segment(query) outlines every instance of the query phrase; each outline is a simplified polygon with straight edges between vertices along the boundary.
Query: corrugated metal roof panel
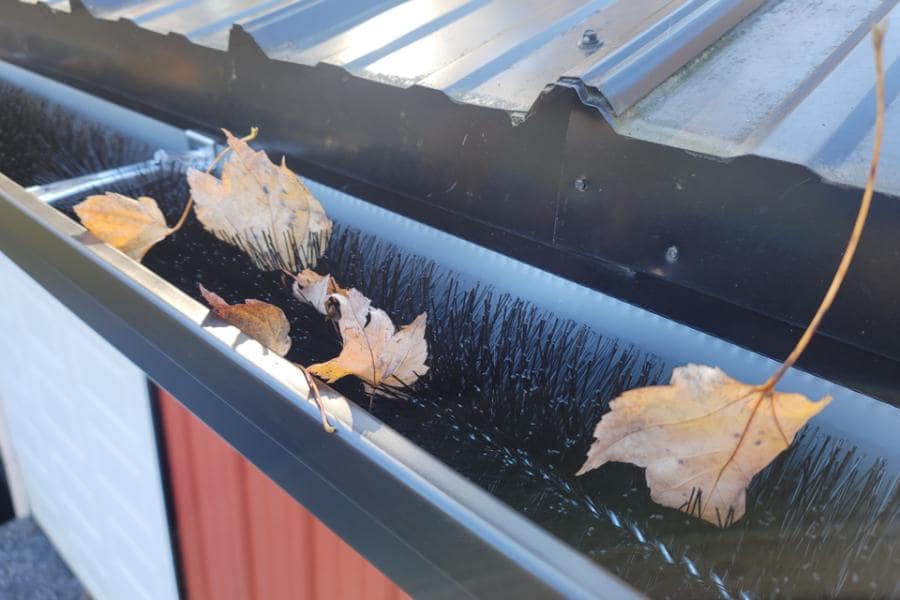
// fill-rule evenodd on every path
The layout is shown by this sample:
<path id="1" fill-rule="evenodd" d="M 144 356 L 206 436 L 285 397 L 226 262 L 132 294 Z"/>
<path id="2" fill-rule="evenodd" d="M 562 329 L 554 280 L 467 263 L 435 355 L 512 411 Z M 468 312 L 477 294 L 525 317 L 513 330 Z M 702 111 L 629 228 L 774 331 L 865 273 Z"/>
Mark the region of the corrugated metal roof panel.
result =
<path id="1" fill-rule="evenodd" d="M 267 0 L 95 0 L 86 4 L 94 15 L 106 19 L 128 18 L 143 27 L 162 33 L 179 32 L 198 44 L 225 50 L 231 25 L 241 25 L 271 58 L 311 65 L 323 62 L 342 67 L 358 76 L 401 86 L 420 85 L 440 90 L 460 101 L 523 112 L 528 110 L 545 87 L 564 77 L 583 78 L 605 95 L 616 112 L 626 109 L 762 3 L 761 0 Z"/>
<path id="2" fill-rule="evenodd" d="M 614 126 L 621 134 L 722 157 L 756 154 L 806 165 L 828 180 L 860 187 L 865 183 L 871 151 L 874 116 L 874 72 L 869 28 L 891 10 L 891 16 L 900 15 L 893 0 L 771 0 L 763 7 L 620 117 L 609 116 Z M 900 32 L 888 33 L 885 45 L 887 95 L 886 140 L 895 139 L 900 127 L 896 98 L 900 87 Z M 886 193 L 900 194 L 900 147 L 889 143 L 884 147 L 878 188 Z"/>
<path id="3" fill-rule="evenodd" d="M 202 45 L 225 50 L 233 23 L 245 29 L 270 58 L 310 65 L 328 62 L 357 76 L 403 87 L 419 85 L 443 91 L 458 101 L 524 113 L 547 85 L 562 82 L 579 88 L 585 101 L 600 108 L 620 134 L 720 157 L 754 154 L 806 165 L 828 180 L 851 185 L 864 184 L 874 118 L 871 55 L 867 36 L 870 25 L 894 8 L 896 0 L 95 0 L 86 2 L 93 15 L 106 19 L 128 18 L 143 27 L 162 33 L 177 32 Z M 888 140 L 899 127 L 895 99 L 900 88 L 899 45 L 887 38 Z M 886 145 L 878 190 L 900 196 L 900 151 Z M 597 44 L 582 43 L 587 31 L 596 33 Z"/>
<path id="4" fill-rule="evenodd" d="M 870 35 L 853 35 L 856 45 L 841 58 L 822 81 L 808 92 L 794 109 L 754 151 L 761 154 L 809 166 L 827 179 L 860 186 L 865 184 L 873 144 L 875 103 L 874 70 Z M 896 194 L 900 193 L 900 145 L 895 143 L 900 129 L 900 103 L 896 100 L 900 87 L 900 44 L 897 40 L 900 29 L 895 29 L 885 42 L 886 97 L 885 134 L 886 142 L 882 149 L 882 167 L 879 171 L 878 188 Z M 896 25 L 900 25 L 900 9 L 894 8 L 888 16 Z M 865 26 L 883 13 L 884 7 L 878 7 Z"/>

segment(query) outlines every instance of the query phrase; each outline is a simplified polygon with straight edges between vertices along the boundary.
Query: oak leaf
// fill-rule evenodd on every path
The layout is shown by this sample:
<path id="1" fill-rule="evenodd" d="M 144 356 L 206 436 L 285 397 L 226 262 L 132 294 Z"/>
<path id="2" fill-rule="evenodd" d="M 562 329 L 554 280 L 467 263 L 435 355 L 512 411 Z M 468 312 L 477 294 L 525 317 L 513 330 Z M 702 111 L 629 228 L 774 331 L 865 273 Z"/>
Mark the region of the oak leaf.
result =
<path id="1" fill-rule="evenodd" d="M 586 461 L 577 474 L 581 475 L 610 461 L 632 463 L 645 468 L 652 499 L 660 504 L 687 512 L 719 526 L 725 526 L 741 518 L 745 511 L 745 491 L 752 478 L 792 443 L 796 433 L 831 401 L 828 396 L 815 403 L 801 394 L 761 392 L 759 387 L 732 379 L 719 369 L 700 365 L 689 365 L 674 369 L 670 384 L 628 390 L 610 403 L 611 410 L 597 424 Z"/>
<path id="2" fill-rule="evenodd" d="M 274 165 L 263 151 L 255 151 L 245 142 L 225 130 L 228 145 L 232 151 L 222 169 L 221 180 L 213 175 L 189 168 L 187 175 L 197 217 L 203 226 L 218 238 L 240 248 L 250 256 L 256 266 L 265 270 L 286 269 L 292 271 L 314 265 L 326 247 L 331 233 L 332 225 L 322 206 L 298 177 L 284 164 Z"/>
<path id="3" fill-rule="evenodd" d="M 271 350 L 281 356 L 286 355 L 291 345 L 289 334 L 290 326 L 284 312 L 276 306 L 259 300 L 249 299 L 242 303 L 230 305 L 221 297 L 198 284 L 201 293 L 216 315 L 233 325 Z"/>
<path id="4" fill-rule="evenodd" d="M 314 307 L 320 313 L 326 316 L 327 312 L 325 301 L 329 295 L 337 293 L 347 296 L 347 290 L 340 287 L 331 275 L 321 275 L 308 268 L 293 276 L 292 292 L 297 299 Z"/>
<path id="5" fill-rule="evenodd" d="M 326 312 L 338 322 L 343 344 L 341 353 L 334 359 L 308 367 L 312 374 L 331 382 L 350 374 L 358 377 L 376 391 L 382 391 L 386 388 L 402 388 L 410 386 L 430 369 L 425 363 L 428 357 L 428 350 L 425 338 L 427 315 L 423 312 L 409 324 L 397 330 L 390 318 L 384 311 L 372 308 L 370 300 L 352 287 L 345 294 L 337 293 L 329 295 L 325 300 Z"/>
<path id="6" fill-rule="evenodd" d="M 136 200 L 121 194 L 109 192 L 102 195 L 92 195 L 73 207 L 84 227 L 98 238 L 118 249 L 139 262 L 153 246 L 175 230 L 167 226 L 164 216 L 154 199 L 147 197 L 141 197 Z"/>

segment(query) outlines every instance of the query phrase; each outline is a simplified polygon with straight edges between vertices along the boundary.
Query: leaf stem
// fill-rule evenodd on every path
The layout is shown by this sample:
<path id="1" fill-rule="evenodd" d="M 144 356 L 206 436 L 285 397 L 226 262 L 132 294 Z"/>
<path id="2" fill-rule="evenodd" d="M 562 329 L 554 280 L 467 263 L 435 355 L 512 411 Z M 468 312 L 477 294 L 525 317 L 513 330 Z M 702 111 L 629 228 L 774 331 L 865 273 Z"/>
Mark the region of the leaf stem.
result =
<path id="1" fill-rule="evenodd" d="M 193 204 L 193 197 L 189 196 L 184 209 L 179 219 L 171 229 L 170 234 L 179 230 L 185 223 Z M 217 164 L 231 151 L 231 147 L 226 147 L 217 155 L 205 171 L 209 175 Z M 250 141 L 256 138 L 258 134 L 258 127 L 251 127 L 249 134 L 241 138 L 241 141 L 246 142 Z"/>
<path id="2" fill-rule="evenodd" d="M 873 148 L 868 176 L 858 212 L 847 246 L 830 285 L 817 311 L 791 353 L 771 377 L 757 389 L 765 394 L 772 391 L 783 376 L 796 362 L 805 350 L 833 302 L 844 280 L 859 243 L 870 209 L 883 137 L 884 115 L 885 108 L 882 46 L 887 24 L 885 20 L 872 27 L 872 39 L 876 76 L 876 112 Z"/>
<path id="3" fill-rule="evenodd" d="M 319 409 L 324 430 L 328 433 L 333 433 L 337 430 L 329 423 L 323 400 L 315 380 L 306 367 L 298 363 L 294 363 L 304 374 L 314 398 L 315 401 Z"/>

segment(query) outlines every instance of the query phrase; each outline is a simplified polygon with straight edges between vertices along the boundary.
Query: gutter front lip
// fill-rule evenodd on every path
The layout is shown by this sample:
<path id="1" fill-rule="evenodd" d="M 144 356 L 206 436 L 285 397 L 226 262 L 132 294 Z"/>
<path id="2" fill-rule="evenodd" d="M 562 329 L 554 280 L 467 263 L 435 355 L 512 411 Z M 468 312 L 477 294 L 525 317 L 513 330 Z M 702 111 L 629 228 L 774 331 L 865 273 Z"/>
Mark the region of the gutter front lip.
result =
<path id="1" fill-rule="evenodd" d="M 203 325 L 207 309 L 152 272 L 104 244 L 95 242 L 80 226 L 0 174 L 0 250 L 168 391 L 269 477 L 399 585 L 414 597 L 502 596 L 531 597 L 640 597 L 634 589 L 517 513 L 355 405 L 329 392 L 330 397 L 347 408 L 336 435 L 323 432 L 315 405 L 275 376 L 274 357 L 257 354 L 255 342 L 242 345 L 242 352 L 229 348 L 211 327 Z"/>

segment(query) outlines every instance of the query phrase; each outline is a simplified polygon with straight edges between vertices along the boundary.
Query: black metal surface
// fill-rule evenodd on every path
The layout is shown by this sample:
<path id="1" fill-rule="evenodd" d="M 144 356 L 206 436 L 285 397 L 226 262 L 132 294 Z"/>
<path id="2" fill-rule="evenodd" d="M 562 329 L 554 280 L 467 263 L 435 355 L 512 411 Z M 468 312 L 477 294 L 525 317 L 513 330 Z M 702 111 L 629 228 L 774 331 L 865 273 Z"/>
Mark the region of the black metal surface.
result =
<path id="1" fill-rule="evenodd" d="M 189 316 L 193 305 L 182 293 L 137 264 L 104 245 L 91 242 L 75 224 L 0 175 L 0 240 L 2 251 L 164 387 L 183 400 L 194 413 L 391 578 L 416 597 L 457 597 L 464 595 L 495 597 L 629 597 L 633 591 L 448 469 L 361 410 L 352 409 L 353 431 L 342 427 L 337 435 L 324 433 L 313 406 L 295 400 L 291 391 L 260 367 L 208 334 Z"/>
<path id="2" fill-rule="evenodd" d="M 168 441 L 166 437 L 163 421 L 159 395 L 160 391 L 158 387 L 148 380 L 148 397 L 161 484 L 167 522 L 169 543 L 177 588 L 180 598 L 187 598 L 187 591 L 182 550 L 178 534 L 178 520 L 179 516 L 176 510 L 172 484 L 172 473 L 168 456 Z"/>
<path id="3" fill-rule="evenodd" d="M 861 191 L 827 184 L 803 167 L 751 156 L 720 162 L 664 146 L 643 143 L 616 135 L 596 111 L 580 106 L 571 112 L 560 182 L 560 198 L 554 246 L 564 252 L 622 265 L 653 278 L 657 278 L 798 327 L 807 324 L 822 298 L 844 250 L 859 204 Z M 895 386 L 900 345 L 894 333 L 900 325 L 900 282 L 889 274 L 900 268 L 895 232 L 900 224 L 900 211 L 894 198 L 876 194 L 870 217 L 856 257 L 833 308 L 826 317 L 816 343 L 822 351 L 836 339 L 874 354 L 854 360 L 853 370 L 845 368 L 837 351 L 826 361 L 807 355 L 806 364 L 814 371 L 838 369 L 847 384 L 865 387 L 868 375 L 854 376 L 851 371 L 880 363 L 890 386 Z M 789 348 L 775 349 L 769 331 L 779 325 L 729 323 L 729 311 L 698 314 L 683 306 L 685 320 L 770 355 L 783 356 Z M 657 298 L 648 304 L 667 313 L 668 298 Z"/>
<path id="4" fill-rule="evenodd" d="M 239 27 L 233 29 L 228 53 L 197 46 L 176 35 L 162 36 L 126 22 L 102 22 L 79 10 L 70 15 L 8 0 L 0 4 L 0 56 L 178 123 L 212 131 L 223 125 L 237 131 L 259 124 L 263 145 L 303 161 L 304 171 L 348 189 L 368 189 L 367 197 L 404 214 L 762 352 L 779 355 L 785 349 L 769 339 L 768 327 L 800 326 L 809 318 L 839 258 L 858 199 L 858 191 L 827 184 L 803 167 L 751 156 L 722 163 L 664 146 L 626 139 L 615 134 L 598 113 L 582 105 L 570 90 L 556 88 L 541 96 L 524 122 L 514 124 L 504 111 L 455 104 L 440 92 L 414 87 L 405 90 L 356 78 L 333 66 L 308 67 L 268 59 Z M 877 195 L 868 229 L 847 283 L 823 327 L 824 334 L 862 350 L 854 361 L 863 371 L 847 369 L 845 383 L 874 392 L 872 378 L 896 382 L 900 340 L 893 333 L 900 325 L 896 277 L 900 256 L 893 246 L 900 213 L 892 199 Z M 729 322 L 730 305 L 737 305 L 774 320 Z M 699 301 L 678 288 L 700 291 L 707 299 Z M 631 278 L 662 282 L 632 286 Z"/>
<path id="5" fill-rule="evenodd" d="M 12 519 L 15 515 L 11 494 L 10 492 L 2 457 L 0 457 L 0 524 L 4 523 Z"/>

